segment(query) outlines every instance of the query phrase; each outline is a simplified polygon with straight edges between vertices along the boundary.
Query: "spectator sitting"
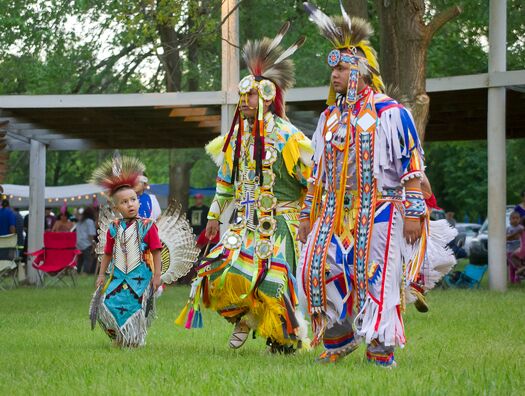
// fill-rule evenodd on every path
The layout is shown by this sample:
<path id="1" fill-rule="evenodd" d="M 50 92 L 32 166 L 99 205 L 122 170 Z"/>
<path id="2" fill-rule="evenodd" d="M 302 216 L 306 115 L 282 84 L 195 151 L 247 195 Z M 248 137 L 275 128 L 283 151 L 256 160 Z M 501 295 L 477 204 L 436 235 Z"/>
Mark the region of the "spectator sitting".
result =
<path id="1" fill-rule="evenodd" d="M 3 199 L 1 204 L 0 213 L 0 235 L 7 235 L 16 233 L 16 217 L 14 211 L 10 208 L 9 199 Z"/>
<path id="2" fill-rule="evenodd" d="M 525 217 L 525 190 L 524 192 L 523 190 L 521 194 L 522 202 L 518 204 L 514 207 L 514 211 L 518 213 L 521 219 L 524 219 Z"/>
<path id="3" fill-rule="evenodd" d="M 525 275 L 525 231 L 525 218 L 521 218 L 521 224 L 516 225 L 516 218 L 520 215 L 516 212 L 511 213 L 511 226 L 507 230 L 507 238 L 517 235 L 519 239 L 518 242 L 513 239 L 507 241 L 507 255 L 509 267 L 509 275 L 511 283 L 519 283 Z M 509 242 L 516 242 L 515 247 L 513 246 L 509 247 Z M 513 214 L 516 213 L 513 220 Z M 511 228 L 515 229 L 509 232 Z"/>
<path id="4" fill-rule="evenodd" d="M 46 208 L 45 211 L 45 230 L 50 230 L 52 229 L 54 224 L 56 221 L 56 217 L 54 213 L 52 212 L 51 208 Z"/>
<path id="5" fill-rule="evenodd" d="M 53 232 L 68 232 L 72 231 L 74 224 L 74 223 L 69 220 L 69 213 L 66 211 L 62 212 L 61 212 L 58 219 L 54 224 L 51 230 Z"/>
<path id="6" fill-rule="evenodd" d="M 21 249 L 24 245 L 24 219 L 20 213 L 19 208 L 15 208 L 14 211 L 15 216 L 16 220 L 16 225 L 15 225 L 17 236 L 17 246 Z M 20 249 L 20 253 L 23 253 L 22 252 Z"/>
<path id="7" fill-rule="evenodd" d="M 78 272 L 93 273 L 94 269 L 93 242 L 96 235 L 95 216 L 94 210 L 90 207 L 84 209 L 81 215 L 81 219 L 76 227 L 77 239 L 77 247 L 81 252 L 77 267 Z"/>
<path id="8" fill-rule="evenodd" d="M 520 225 L 521 219 L 520 215 L 517 211 L 513 211 L 510 215 L 509 219 L 511 224 L 507 227 L 506 233 L 507 245 L 506 251 L 511 253 L 520 248 L 520 237 L 525 227 L 521 223 Z"/>

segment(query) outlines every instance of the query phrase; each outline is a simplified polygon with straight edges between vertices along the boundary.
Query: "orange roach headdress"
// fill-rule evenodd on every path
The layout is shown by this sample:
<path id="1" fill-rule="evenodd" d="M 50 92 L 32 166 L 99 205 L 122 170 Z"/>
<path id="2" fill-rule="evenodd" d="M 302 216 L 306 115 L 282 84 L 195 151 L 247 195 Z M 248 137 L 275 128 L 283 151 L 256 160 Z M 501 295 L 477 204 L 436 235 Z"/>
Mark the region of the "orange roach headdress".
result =
<path id="1" fill-rule="evenodd" d="M 127 156 L 121 156 L 117 150 L 111 159 L 107 160 L 96 169 L 92 174 L 90 182 L 98 185 L 106 189 L 106 194 L 111 197 L 120 187 L 129 187 L 134 188 L 145 171 L 145 166 L 141 161 L 136 158 Z"/>

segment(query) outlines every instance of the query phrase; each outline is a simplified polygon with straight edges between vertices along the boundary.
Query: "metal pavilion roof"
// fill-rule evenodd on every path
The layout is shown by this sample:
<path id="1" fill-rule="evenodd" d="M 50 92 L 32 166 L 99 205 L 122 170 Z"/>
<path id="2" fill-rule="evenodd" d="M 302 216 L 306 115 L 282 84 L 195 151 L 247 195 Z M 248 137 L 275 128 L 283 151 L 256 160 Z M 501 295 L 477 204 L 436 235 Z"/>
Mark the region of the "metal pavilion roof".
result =
<path id="1" fill-rule="evenodd" d="M 5 96 L 0 96 L 0 119 L 6 131 L 7 146 L 8 150 L 28 150 L 32 138 L 47 145 L 49 150 L 70 150 L 132 148 L 168 148 L 201 147 L 221 132 L 221 106 L 225 104 L 236 104 L 237 98 L 235 94 L 218 91 L 208 92 L 141 94 Z M 525 137 L 525 74 L 525 70 L 498 73 L 452 77 L 427 80 L 427 89 L 431 100 L 429 120 L 425 141 L 487 139 L 487 91 L 490 86 L 507 86 L 507 138 Z M 288 117 L 309 136 L 313 133 L 319 114 L 325 107 L 326 87 L 292 89 L 287 96 Z"/>

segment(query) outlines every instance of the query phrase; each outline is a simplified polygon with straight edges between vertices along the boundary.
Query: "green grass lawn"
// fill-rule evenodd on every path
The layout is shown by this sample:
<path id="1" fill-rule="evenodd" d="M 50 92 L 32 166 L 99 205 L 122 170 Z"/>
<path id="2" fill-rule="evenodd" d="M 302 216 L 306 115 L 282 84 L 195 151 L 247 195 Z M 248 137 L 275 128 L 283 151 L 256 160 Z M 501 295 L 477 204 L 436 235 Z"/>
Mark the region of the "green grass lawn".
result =
<path id="1" fill-rule="evenodd" d="M 294 356 L 274 356 L 266 353 L 263 339 L 249 340 L 240 351 L 230 351 L 226 345 L 232 327 L 212 312 L 204 312 L 204 329 L 188 331 L 172 324 L 185 302 L 188 291 L 187 287 L 169 287 L 158 302 L 158 318 L 150 329 L 146 347 L 136 350 L 121 350 L 112 346 L 100 328 L 90 331 L 87 312 L 92 289 L 92 278 L 83 278 L 77 288 L 36 289 L 22 288 L 0 293 L 0 333 L 2 338 L 0 350 L 0 395 L 27 394 L 110 394 L 114 395 L 215 394 L 346 395 L 350 394 L 421 395 L 477 394 L 498 395 L 525 394 L 525 287 L 514 287 L 505 295 L 484 290 L 436 290 L 428 297 L 432 309 L 426 314 L 419 314 L 412 306 L 407 309 L 405 321 L 408 344 L 395 355 L 399 366 L 396 370 L 387 370 L 367 364 L 362 347 L 337 365 L 323 366 L 313 362 L 320 350 L 299 353 Z"/>

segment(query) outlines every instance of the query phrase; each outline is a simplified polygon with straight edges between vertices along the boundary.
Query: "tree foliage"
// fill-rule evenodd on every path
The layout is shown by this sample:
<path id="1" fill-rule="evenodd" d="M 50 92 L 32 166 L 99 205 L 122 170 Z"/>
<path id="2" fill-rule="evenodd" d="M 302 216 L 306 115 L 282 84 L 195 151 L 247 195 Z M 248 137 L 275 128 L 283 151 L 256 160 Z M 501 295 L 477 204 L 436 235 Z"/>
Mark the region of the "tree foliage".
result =
<path id="1" fill-rule="evenodd" d="M 485 217 L 487 210 L 488 181 L 487 176 L 487 141 L 464 142 L 439 142 L 427 143 L 425 150 L 425 156 L 427 160 L 427 168 L 426 172 L 432 184 L 433 191 L 437 198 L 438 204 L 448 211 L 453 211 L 457 214 L 456 218 L 461 219 L 466 215 L 472 220 Z M 525 139 L 507 140 L 507 200 L 509 204 L 521 201 L 520 193 L 525 190 L 525 182 L 522 171 L 525 152 Z"/>
<path id="2" fill-rule="evenodd" d="M 221 0 L 0 0 L 0 94 L 16 94 L 161 92 L 171 90 L 220 90 Z M 487 72 L 488 0 L 432 0 L 426 2 L 425 17 L 429 19 L 437 13 L 457 4 L 464 10 L 454 21 L 445 25 L 432 39 L 427 56 L 427 78 Z M 306 19 L 301 0 L 242 0 L 240 6 L 240 43 L 266 35 L 272 37 L 286 19 L 292 21 L 292 27 L 283 44 L 289 44 L 301 35 L 307 35 L 307 42 L 295 56 L 298 88 L 328 84 L 329 70 L 325 60 L 330 46 L 317 32 L 316 27 Z M 469 210 L 484 215 L 486 208 L 486 146 L 484 142 L 427 143 L 426 152 L 429 174 L 440 204 L 455 211 Z M 110 152 L 48 152 L 47 186 L 84 182 L 95 164 Z M 525 6 L 521 0 L 508 0 L 508 69 L 522 68 L 525 63 Z M 215 167 L 202 150 L 176 150 L 177 161 L 194 163 L 191 176 L 191 185 L 199 187 L 214 185 Z M 524 144 L 523 140 L 508 142 L 508 190 L 509 203 L 518 200 L 516 194 L 525 187 L 519 173 L 514 171 L 525 154 Z M 168 182 L 169 150 L 130 151 L 131 155 L 138 153 L 147 165 L 151 180 L 155 183 Z M 24 184 L 28 182 L 28 153 L 11 153 L 8 182 Z M 346 0 L 350 8 L 368 6 L 366 12 L 376 31 L 380 31 L 376 0 Z M 338 1 L 312 0 L 329 14 L 339 13 Z M 381 51 L 377 33 L 372 39 L 373 46 Z"/>

